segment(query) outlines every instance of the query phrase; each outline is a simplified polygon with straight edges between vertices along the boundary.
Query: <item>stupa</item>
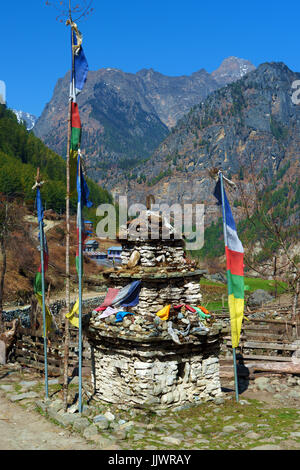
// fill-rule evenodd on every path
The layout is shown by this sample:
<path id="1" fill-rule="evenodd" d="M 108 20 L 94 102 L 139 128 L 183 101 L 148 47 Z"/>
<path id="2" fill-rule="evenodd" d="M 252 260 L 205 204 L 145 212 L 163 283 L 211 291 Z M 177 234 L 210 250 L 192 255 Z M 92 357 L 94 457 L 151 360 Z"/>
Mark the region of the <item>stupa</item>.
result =
<path id="1" fill-rule="evenodd" d="M 183 239 L 178 237 L 174 228 L 161 215 L 148 210 L 145 217 L 132 220 L 125 229 L 126 240 L 122 231 L 122 268 L 104 272 L 108 288 L 121 290 L 130 284 L 135 283 L 139 285 L 138 303 L 122 309 L 128 312 L 121 321 L 116 321 L 115 315 L 104 318 L 100 312 L 94 311 L 86 333 L 91 346 L 93 359 L 93 379 L 96 399 L 126 407 L 150 407 L 159 410 L 170 408 L 175 408 L 205 400 L 211 400 L 221 395 L 219 367 L 220 329 L 212 324 L 204 324 L 197 313 L 191 311 L 190 306 L 201 305 L 200 278 L 206 271 L 198 269 L 186 260 Z M 136 237 L 131 237 L 130 227 L 132 223 L 138 228 Z M 163 237 L 168 230 L 170 235 L 167 240 Z M 153 240 L 151 233 L 159 234 Z"/>

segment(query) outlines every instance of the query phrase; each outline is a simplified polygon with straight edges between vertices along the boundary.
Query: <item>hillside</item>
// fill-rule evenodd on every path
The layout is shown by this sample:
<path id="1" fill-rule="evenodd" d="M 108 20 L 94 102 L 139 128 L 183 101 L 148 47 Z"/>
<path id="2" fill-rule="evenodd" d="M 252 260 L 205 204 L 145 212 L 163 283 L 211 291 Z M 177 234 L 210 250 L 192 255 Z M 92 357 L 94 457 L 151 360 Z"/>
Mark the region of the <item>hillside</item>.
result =
<path id="1" fill-rule="evenodd" d="M 0 105 L 0 193 L 6 196 L 18 197 L 28 205 L 32 210 L 35 197 L 35 193 L 31 190 L 35 180 L 36 171 L 39 166 L 42 178 L 47 182 L 42 188 L 42 195 L 45 206 L 61 213 L 65 212 L 65 203 L 66 185 L 65 181 L 66 169 L 65 161 L 61 157 L 51 150 L 39 139 L 32 133 L 27 131 L 26 126 L 19 123 L 16 115 L 4 105 Z M 96 184 L 92 180 L 88 180 L 92 198 L 95 206 L 103 202 L 111 202 L 111 195 Z M 75 213 L 76 207 L 76 195 L 71 199 L 71 208 Z"/>
<path id="2" fill-rule="evenodd" d="M 18 123 L 17 116 L 4 105 L 0 105 L 0 203 L 7 199 L 17 212 L 15 225 L 6 241 L 6 248 L 7 264 L 4 288 L 4 302 L 28 302 L 33 292 L 33 280 L 40 263 L 40 255 L 38 250 L 37 229 L 38 225 L 35 210 L 35 193 L 32 189 L 38 166 L 40 169 L 42 178 L 45 182 L 41 190 L 44 208 L 51 209 L 62 214 L 58 219 L 47 233 L 49 252 L 49 269 L 46 276 L 47 285 L 51 283 L 51 292 L 56 293 L 64 288 L 65 276 L 65 221 L 64 217 L 66 188 L 65 181 L 66 165 L 63 159 L 45 146 L 43 142 L 27 130 L 25 125 Z M 95 220 L 95 211 L 98 204 L 112 201 L 111 194 L 99 187 L 94 181 L 87 179 L 94 207 L 85 213 L 90 219 Z M 71 267 L 72 281 L 76 283 L 75 257 L 76 245 L 76 194 L 71 201 L 71 207 L 73 215 L 71 219 Z M 102 269 L 86 258 L 85 263 L 85 270 L 86 278 L 91 275 L 99 274 Z M 4 263 L 0 253 L 0 264 L 1 270 Z"/>

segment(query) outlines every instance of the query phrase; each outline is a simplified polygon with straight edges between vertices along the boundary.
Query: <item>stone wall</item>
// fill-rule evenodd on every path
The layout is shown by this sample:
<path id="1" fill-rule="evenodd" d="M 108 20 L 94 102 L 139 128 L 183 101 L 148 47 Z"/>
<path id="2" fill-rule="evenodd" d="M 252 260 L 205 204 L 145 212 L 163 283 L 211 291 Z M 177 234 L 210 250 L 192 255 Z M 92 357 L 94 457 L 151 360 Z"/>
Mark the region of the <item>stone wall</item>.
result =
<path id="1" fill-rule="evenodd" d="M 210 400 L 221 395 L 221 388 L 219 376 L 219 337 L 208 334 L 204 340 L 178 346 L 170 341 L 161 341 L 148 344 L 125 340 L 121 341 L 114 338 L 112 347 L 111 339 L 103 337 L 99 340 L 90 339 L 94 364 L 93 378 L 95 389 L 95 398 L 107 402 L 114 403 L 121 407 L 148 407 L 159 410 L 178 408 L 185 405 Z"/>
<path id="2" fill-rule="evenodd" d="M 122 256 L 122 265 L 127 265 L 131 254 L 134 251 L 138 251 L 140 255 L 139 265 L 145 267 L 154 267 L 166 262 L 170 266 L 182 266 L 185 261 L 184 254 L 184 248 L 181 241 L 176 241 L 168 245 L 161 242 L 154 243 L 134 244 L 128 244 L 125 246 L 123 246 Z"/>
<path id="3" fill-rule="evenodd" d="M 185 274 L 174 276 L 167 276 L 163 277 L 158 274 L 157 277 L 141 279 L 142 286 L 139 297 L 139 304 L 135 307 L 129 309 L 134 313 L 142 315 L 155 314 L 166 305 L 182 304 L 197 305 L 201 305 L 202 295 L 200 291 L 200 276 L 188 276 Z M 115 276 L 110 278 L 110 286 L 121 289 L 130 282 L 135 279 L 139 279 L 139 277 L 133 277 L 129 279 L 128 277 L 119 277 Z"/>
<path id="4" fill-rule="evenodd" d="M 21 326 L 25 328 L 30 328 L 31 324 L 30 318 L 32 309 L 31 305 L 27 305 L 22 307 L 17 307 L 13 309 L 3 311 L 3 318 L 4 322 L 10 322 L 19 317 L 21 321 Z M 66 301 L 63 299 L 59 300 L 56 300 L 50 303 L 49 307 L 52 314 L 54 318 L 58 318 L 60 314 L 62 309 L 66 307 Z M 98 296 L 83 300 L 83 309 L 90 309 L 94 308 L 98 306 L 102 303 L 104 299 L 103 295 Z M 75 302 L 71 302 L 71 306 L 72 308 Z"/>

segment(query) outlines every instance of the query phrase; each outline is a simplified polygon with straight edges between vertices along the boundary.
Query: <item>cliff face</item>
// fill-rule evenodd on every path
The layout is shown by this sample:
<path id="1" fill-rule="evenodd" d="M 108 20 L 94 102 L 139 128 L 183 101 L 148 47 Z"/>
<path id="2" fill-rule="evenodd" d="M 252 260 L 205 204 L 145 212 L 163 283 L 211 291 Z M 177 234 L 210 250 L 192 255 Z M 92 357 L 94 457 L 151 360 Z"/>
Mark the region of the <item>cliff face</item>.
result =
<path id="1" fill-rule="evenodd" d="M 169 77 L 149 69 L 144 69 L 135 74 L 126 73 L 116 69 L 101 69 L 90 73 L 83 91 L 79 96 L 78 101 L 83 129 L 82 151 L 87 157 L 90 174 L 96 179 L 113 166 L 117 171 L 130 169 L 149 157 L 168 134 L 170 129 L 196 104 L 200 103 L 213 91 L 220 87 L 218 71 L 210 74 L 203 69 L 188 76 Z M 67 109 L 69 85 L 69 73 L 63 78 L 58 80 L 51 101 L 46 106 L 34 129 L 34 133 L 50 147 L 62 156 L 66 155 L 67 139 Z M 242 59 L 233 58 L 229 65 L 225 60 L 222 66 L 223 80 L 233 81 L 240 77 L 237 67 L 241 67 Z M 216 79 L 212 76 L 216 73 Z"/>
<path id="2" fill-rule="evenodd" d="M 115 179 L 112 172 L 110 176 L 110 187 L 116 195 L 128 192 L 131 201 L 144 202 L 146 193 L 154 194 L 156 201 L 171 204 L 178 202 L 202 202 L 215 204 L 212 194 L 214 182 L 209 178 L 207 170 L 213 167 L 222 168 L 227 175 L 244 182 L 244 187 L 253 188 L 248 175 L 253 172 L 258 184 L 261 177 L 271 182 L 284 168 L 288 168 L 284 178 L 289 177 L 295 186 L 290 189 L 296 192 L 296 179 L 299 175 L 300 107 L 292 103 L 292 82 L 300 79 L 300 74 L 292 72 L 282 63 L 267 63 L 260 66 L 240 80 L 214 92 L 202 103 L 193 107 L 191 111 L 181 119 L 171 133 L 146 162 L 133 170 L 123 182 Z"/>
<path id="3" fill-rule="evenodd" d="M 92 162 L 91 169 L 97 168 L 97 163 L 110 165 L 120 160 L 135 158 L 135 159 L 148 157 L 162 140 L 167 136 L 168 130 L 158 117 L 152 105 L 145 98 L 141 81 L 134 74 L 126 74 L 120 71 L 112 69 L 103 69 L 96 72 L 89 72 L 87 82 L 83 91 L 79 96 L 78 101 L 81 120 L 83 129 L 81 146 L 84 154 L 88 155 L 88 159 Z M 51 148 L 60 154 L 65 156 L 67 144 L 67 125 L 69 76 L 68 74 L 62 79 L 58 80 L 51 101 L 46 106 L 34 129 L 35 134 L 39 137 Z"/>
<path id="4" fill-rule="evenodd" d="M 189 76 L 169 77 L 156 72 L 152 69 L 148 70 L 144 69 L 136 74 L 142 79 L 146 97 L 153 106 L 162 122 L 170 129 L 176 125 L 177 121 L 187 113 L 191 107 L 200 102 L 207 97 L 209 93 L 217 89 L 219 86 L 209 73 L 202 69 Z"/>

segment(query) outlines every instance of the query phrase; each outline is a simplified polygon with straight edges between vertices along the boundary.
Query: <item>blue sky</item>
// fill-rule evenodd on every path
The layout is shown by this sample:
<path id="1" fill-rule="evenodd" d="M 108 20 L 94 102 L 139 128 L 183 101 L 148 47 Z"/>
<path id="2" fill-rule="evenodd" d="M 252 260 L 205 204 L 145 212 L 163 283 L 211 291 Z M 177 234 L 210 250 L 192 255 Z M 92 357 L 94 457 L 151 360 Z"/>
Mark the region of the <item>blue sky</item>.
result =
<path id="1" fill-rule="evenodd" d="M 143 68 L 151 68 L 168 75 L 180 75 L 189 74 L 202 68 L 210 72 L 217 68 L 223 59 L 232 55 L 247 59 L 256 65 L 268 61 L 284 61 L 293 71 L 300 71 L 299 25 L 300 9 L 300 0 L 254 0 L 247 2 L 232 0 L 223 1 L 179 0 L 112 0 L 106 1 L 94 0 L 94 15 L 78 25 L 84 36 L 84 49 L 91 71 L 104 67 L 115 67 L 133 73 Z M 6 81 L 8 106 L 40 115 L 46 103 L 50 101 L 56 81 L 68 71 L 70 62 L 69 29 L 57 21 L 55 8 L 45 6 L 45 0 L 12 0 L 1 2 L 0 28 L 2 41 L 0 79 Z"/>

